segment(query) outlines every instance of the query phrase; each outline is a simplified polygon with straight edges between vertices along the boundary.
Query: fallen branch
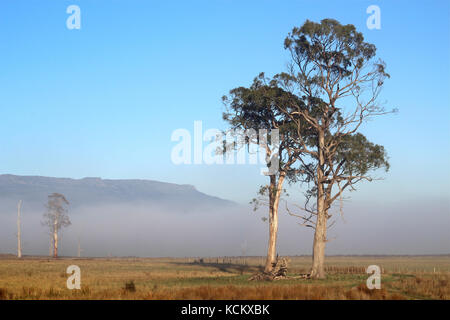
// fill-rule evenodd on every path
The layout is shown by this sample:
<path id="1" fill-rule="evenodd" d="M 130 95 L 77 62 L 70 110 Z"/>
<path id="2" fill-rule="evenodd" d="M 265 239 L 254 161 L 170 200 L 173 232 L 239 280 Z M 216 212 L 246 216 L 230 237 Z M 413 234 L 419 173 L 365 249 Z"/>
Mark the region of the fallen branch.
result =
<path id="1" fill-rule="evenodd" d="M 272 281 L 276 280 L 285 279 L 287 278 L 288 263 L 287 259 L 283 258 L 281 258 L 281 259 L 277 257 L 277 259 L 275 263 L 273 263 L 273 267 L 271 272 L 264 272 L 257 274 L 256 274 L 249 278 L 249 281 Z"/>

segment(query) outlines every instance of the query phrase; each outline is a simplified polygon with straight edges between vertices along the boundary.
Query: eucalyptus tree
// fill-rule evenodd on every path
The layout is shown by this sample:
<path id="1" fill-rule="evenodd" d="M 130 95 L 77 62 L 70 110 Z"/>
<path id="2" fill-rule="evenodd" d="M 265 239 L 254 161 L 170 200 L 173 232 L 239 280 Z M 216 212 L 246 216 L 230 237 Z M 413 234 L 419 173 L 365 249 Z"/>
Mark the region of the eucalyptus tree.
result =
<path id="1" fill-rule="evenodd" d="M 253 82 L 250 87 L 239 87 L 231 90 L 228 96 L 224 96 L 223 100 L 226 106 L 226 110 L 223 114 L 223 119 L 228 122 L 232 130 L 245 133 L 245 139 L 241 139 L 241 143 L 237 142 L 238 147 L 246 147 L 250 150 L 250 144 L 256 144 L 263 149 L 268 169 L 269 183 L 259 189 L 259 196 L 252 201 L 256 208 L 263 203 L 268 205 L 269 234 L 268 249 L 264 272 L 270 272 L 276 262 L 277 253 L 276 248 L 278 229 L 278 210 L 281 196 L 284 190 L 283 185 L 288 177 L 294 177 L 298 174 L 295 167 L 298 156 L 292 145 L 295 141 L 296 129 L 291 119 L 282 111 L 281 106 L 301 103 L 296 96 L 278 87 L 274 81 L 269 81 L 262 72 Z M 267 138 L 255 132 L 267 132 Z M 276 168 L 269 168 L 276 161 Z M 278 149 L 274 146 L 278 141 Z"/>
<path id="2" fill-rule="evenodd" d="M 53 193 L 48 196 L 48 202 L 46 205 L 47 210 L 44 214 L 44 219 L 41 224 L 49 228 L 49 233 L 51 237 L 51 242 L 53 250 L 53 257 L 57 259 L 58 253 L 58 233 L 63 227 L 67 227 L 71 225 L 70 219 L 67 214 L 67 206 L 69 203 L 65 196 L 59 193 Z"/>
<path id="3" fill-rule="evenodd" d="M 291 55 L 291 62 L 288 67 L 288 71 L 275 76 L 277 84 L 287 92 L 297 96 L 300 103 L 279 106 L 284 114 L 288 116 L 299 132 L 293 151 L 298 157 L 303 181 L 307 182 L 306 201 L 301 207 L 302 213 L 293 213 L 301 219 L 304 225 L 314 229 L 313 256 L 311 278 L 325 278 L 324 266 L 325 248 L 328 241 L 327 232 L 332 216 L 331 207 L 337 200 L 342 199 L 344 190 L 355 190 L 355 185 L 362 180 L 369 181 L 375 179 L 369 174 L 378 169 L 389 170 L 389 165 L 384 147 L 371 142 L 358 131 L 363 123 L 368 119 L 391 112 L 384 109 L 378 98 L 385 79 L 389 77 L 385 70 L 385 63 L 381 60 L 376 59 L 376 47 L 372 44 L 365 42 L 362 34 L 352 25 L 342 25 L 336 20 L 326 19 L 318 23 L 307 21 L 300 28 L 294 27 L 283 43 Z M 308 137 L 300 133 L 308 131 Z"/>

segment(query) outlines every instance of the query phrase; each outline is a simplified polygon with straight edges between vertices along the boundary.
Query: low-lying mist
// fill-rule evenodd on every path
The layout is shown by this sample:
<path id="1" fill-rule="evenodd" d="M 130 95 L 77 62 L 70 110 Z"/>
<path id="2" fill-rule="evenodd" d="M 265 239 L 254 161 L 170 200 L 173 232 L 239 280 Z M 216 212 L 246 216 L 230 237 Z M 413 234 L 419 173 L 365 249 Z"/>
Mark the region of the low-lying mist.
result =
<path id="1" fill-rule="evenodd" d="M 268 223 L 262 221 L 263 212 L 254 212 L 250 207 L 238 206 L 221 210 L 216 208 L 212 211 L 199 211 L 195 213 L 186 213 L 166 212 L 161 208 L 141 206 L 131 206 L 127 204 L 120 204 L 108 206 L 81 207 L 69 212 L 72 225 L 62 230 L 59 255 L 64 256 L 77 256 L 79 238 L 83 256 L 132 256 L 151 257 L 218 256 L 253 255 L 264 255 Z M 42 212 L 22 212 L 22 238 L 24 254 L 41 255 L 48 255 L 50 238 L 45 227 L 41 225 Z M 16 218 L 14 214 L 7 215 L 3 214 L 0 217 L 0 251 L 14 253 L 16 249 Z"/>
<path id="2" fill-rule="evenodd" d="M 238 205 L 221 209 L 199 209 L 195 212 L 169 211 L 163 207 L 140 205 L 116 204 L 112 205 L 69 208 L 69 215 L 72 225 L 62 231 L 59 249 L 59 256 L 76 256 L 79 238 L 83 257 L 127 256 L 150 257 L 170 257 L 231 256 L 247 255 L 262 256 L 266 254 L 268 230 L 268 222 L 263 222 L 261 218 L 267 215 L 267 208 L 262 208 L 255 213 L 250 206 Z M 346 205 L 344 219 L 335 213 L 337 223 L 329 231 L 330 241 L 327 246 L 327 254 L 448 254 L 450 239 L 448 228 L 450 224 L 449 206 L 447 202 L 433 203 L 411 203 L 402 205 L 387 205 L 381 212 L 379 207 L 360 203 L 350 203 Z M 288 215 L 284 210 L 280 210 L 280 219 L 278 245 L 280 255 L 300 255 L 311 254 L 313 230 L 299 225 L 299 219 Z M 25 205 L 22 214 L 22 246 L 24 255 L 48 255 L 50 239 L 46 229 L 41 225 L 43 211 L 29 211 Z M 16 253 L 17 243 L 16 207 L 9 208 L 2 207 L 0 214 L 0 253 Z M 421 219 L 420 212 L 428 212 L 428 218 L 426 224 Z"/>

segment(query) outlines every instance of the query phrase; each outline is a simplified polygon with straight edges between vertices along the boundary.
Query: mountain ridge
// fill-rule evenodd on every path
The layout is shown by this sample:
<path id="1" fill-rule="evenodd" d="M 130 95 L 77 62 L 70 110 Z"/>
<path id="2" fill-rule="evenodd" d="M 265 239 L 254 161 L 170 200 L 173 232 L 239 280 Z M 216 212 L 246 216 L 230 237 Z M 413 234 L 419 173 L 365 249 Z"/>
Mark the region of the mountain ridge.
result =
<path id="1" fill-rule="evenodd" d="M 121 204 L 126 203 L 156 205 L 173 209 L 178 208 L 180 203 L 184 205 L 185 209 L 194 210 L 199 207 L 225 207 L 237 205 L 235 202 L 200 192 L 191 184 L 178 184 L 153 180 L 139 179 L 104 179 L 97 177 L 87 177 L 78 179 L 57 177 L 0 174 L 0 199 L 4 202 L 14 202 L 20 200 L 30 202 L 36 205 L 45 203 L 49 194 L 55 192 L 65 194 L 72 206 L 77 207 L 88 205 Z"/>

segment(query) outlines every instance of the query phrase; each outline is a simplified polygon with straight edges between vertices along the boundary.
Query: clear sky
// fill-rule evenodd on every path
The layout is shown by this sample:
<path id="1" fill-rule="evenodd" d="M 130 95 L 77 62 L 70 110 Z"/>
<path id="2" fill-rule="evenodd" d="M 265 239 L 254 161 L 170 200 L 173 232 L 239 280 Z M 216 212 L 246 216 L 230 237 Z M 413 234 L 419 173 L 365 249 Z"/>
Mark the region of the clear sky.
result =
<path id="1" fill-rule="evenodd" d="M 0 5 L 0 169 L 2 173 L 80 178 L 88 176 L 107 178 L 141 178 L 195 185 L 200 191 L 245 203 L 252 198 L 258 185 L 266 181 L 259 173 L 260 166 L 174 165 L 171 161 L 171 132 L 184 127 L 192 132 L 194 120 L 202 120 L 204 128 L 225 128 L 221 115 L 223 108 L 220 97 L 235 87 L 248 84 L 261 70 L 270 75 L 284 71 L 288 57 L 283 47 L 283 40 L 292 27 L 299 26 L 307 19 L 318 21 L 324 18 L 334 18 L 345 24 L 354 24 L 378 49 L 378 56 L 386 61 L 391 78 L 386 82 L 382 97 L 391 106 L 399 109 L 399 113 L 372 121 L 362 129 L 371 141 L 385 145 L 393 168 L 384 181 L 363 185 L 358 198 L 407 203 L 411 199 L 427 201 L 449 201 L 450 179 L 450 102 L 449 1 L 282 1 L 266 0 L 115 1 L 97 0 L 48 1 L 1 0 Z M 70 30 L 66 28 L 67 8 L 72 3 L 81 8 L 81 30 Z M 381 30 L 368 30 L 366 8 L 374 3 L 381 8 Z"/>

